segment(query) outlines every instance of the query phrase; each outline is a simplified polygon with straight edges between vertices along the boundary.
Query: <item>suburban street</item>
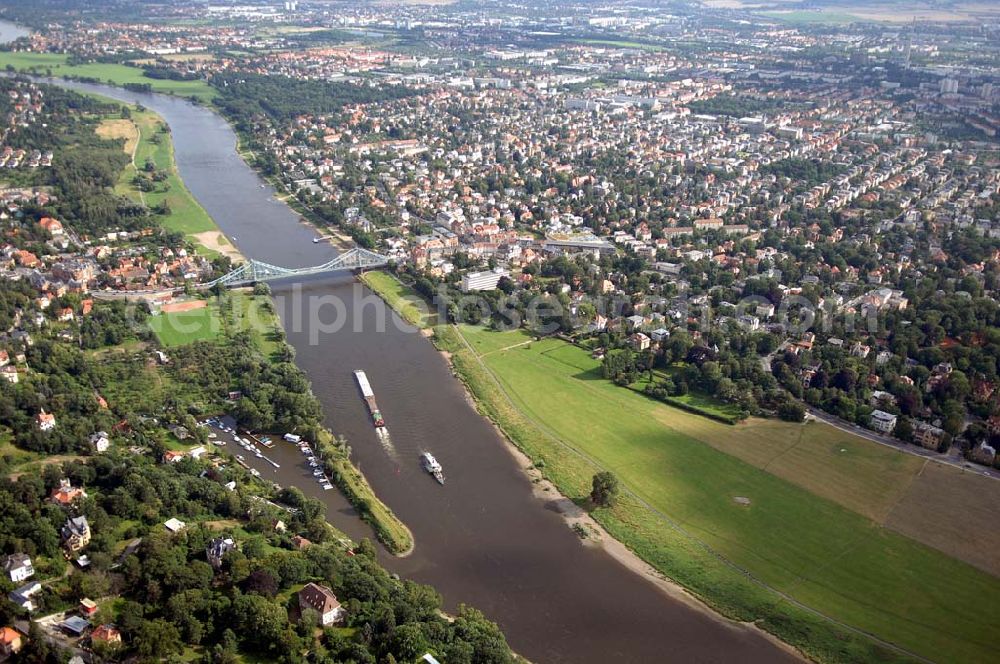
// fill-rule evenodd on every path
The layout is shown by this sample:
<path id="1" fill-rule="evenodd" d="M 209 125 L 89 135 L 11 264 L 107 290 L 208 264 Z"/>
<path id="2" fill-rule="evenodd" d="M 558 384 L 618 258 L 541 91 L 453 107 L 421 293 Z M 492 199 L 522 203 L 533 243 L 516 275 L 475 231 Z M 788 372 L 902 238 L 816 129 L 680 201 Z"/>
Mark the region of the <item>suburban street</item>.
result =
<path id="1" fill-rule="evenodd" d="M 966 461 L 959 454 L 957 448 L 953 447 L 947 455 L 928 450 L 917 445 L 911 445 L 894 438 L 874 432 L 803 403 L 806 408 L 809 417 L 826 423 L 837 428 L 876 443 L 894 448 L 907 453 L 940 463 L 952 466 L 971 473 L 978 473 L 991 478 L 1000 480 L 1000 472 L 995 469 Z"/>

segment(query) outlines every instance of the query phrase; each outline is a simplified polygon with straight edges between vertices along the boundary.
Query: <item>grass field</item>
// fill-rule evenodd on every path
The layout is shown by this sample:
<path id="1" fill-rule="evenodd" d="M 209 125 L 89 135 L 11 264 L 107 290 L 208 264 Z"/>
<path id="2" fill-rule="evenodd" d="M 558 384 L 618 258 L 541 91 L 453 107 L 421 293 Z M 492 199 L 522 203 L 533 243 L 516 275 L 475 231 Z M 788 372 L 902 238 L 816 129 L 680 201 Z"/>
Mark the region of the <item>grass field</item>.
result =
<path id="1" fill-rule="evenodd" d="M 813 10 L 777 10 L 759 12 L 762 16 L 787 23 L 794 24 L 811 24 L 846 25 L 857 22 L 871 21 L 873 19 L 865 19 L 849 13 L 837 11 Z"/>
<path id="2" fill-rule="evenodd" d="M 803 425 L 757 421 L 730 427 L 671 408 L 601 379 L 599 364 L 584 351 L 553 339 L 495 352 L 521 336 L 484 332 L 469 335 L 477 349 L 494 348 L 483 360 L 493 376 L 455 339 L 441 341 L 485 410 L 535 461 L 544 460 L 544 472 L 571 498 L 584 499 L 592 472 L 599 467 L 613 469 L 630 492 L 614 510 L 597 510 L 594 515 L 615 536 L 655 566 L 728 615 L 754 621 L 819 658 L 832 661 L 891 660 L 893 653 L 844 628 L 849 626 L 936 661 L 995 662 L 996 650 L 987 637 L 999 626 L 993 606 L 1000 605 L 1000 580 L 886 528 L 867 517 L 885 516 L 914 475 L 912 462 L 819 424 Z M 726 562 L 748 572 L 763 584 L 753 583 Z M 830 621 L 812 615 L 795 601 L 825 615 Z M 748 507 L 735 503 L 737 497 L 750 498 Z"/>
<path id="3" fill-rule="evenodd" d="M 522 329 L 501 333 L 489 330 L 480 326 L 466 325 L 459 325 L 463 336 L 479 355 L 488 355 L 504 349 L 516 347 L 532 342 L 534 337 L 527 331 Z"/>
<path id="4" fill-rule="evenodd" d="M 275 356 L 280 347 L 280 326 L 269 296 L 255 296 L 248 292 L 230 291 L 219 297 L 209 299 L 204 307 L 187 311 L 163 312 L 148 319 L 150 327 L 161 344 L 166 347 L 183 345 L 202 340 L 214 340 L 225 334 L 230 335 L 245 331 L 250 331 L 256 346 L 267 357 Z"/>
<path id="5" fill-rule="evenodd" d="M 1000 504 L 1000 482 L 983 476 L 940 464 L 927 463 L 886 518 L 885 523 L 888 527 L 936 547 L 1000 577 L 1000 529 L 996 506 Z"/>
<path id="6" fill-rule="evenodd" d="M 127 84 L 149 84 L 154 92 L 195 98 L 207 102 L 215 97 L 215 92 L 204 80 L 180 81 L 153 79 L 145 77 L 141 68 L 111 63 L 92 63 L 80 65 L 67 65 L 68 56 L 64 54 L 18 52 L 0 52 L 0 68 L 10 66 L 19 71 L 27 71 L 43 75 L 50 73 L 56 77 L 86 77 L 120 86 Z"/>
<path id="7" fill-rule="evenodd" d="M 732 427 L 721 426 L 706 419 L 677 414 L 670 410 L 654 412 L 654 418 L 666 426 L 821 496 L 834 501 L 873 520 L 881 522 L 906 490 L 923 463 L 919 458 L 876 445 L 822 423 L 791 424 L 777 420 L 752 419 Z"/>
<path id="8" fill-rule="evenodd" d="M 101 121 L 95 131 L 101 138 L 113 140 L 118 139 L 124 140 L 123 149 L 125 153 L 131 156 L 136 148 L 139 138 L 139 132 L 135 123 L 128 119 L 122 118 L 108 118 Z"/>
<path id="9" fill-rule="evenodd" d="M 190 311 L 170 313 L 163 313 L 149 318 L 149 324 L 160 343 L 166 347 L 185 345 L 196 341 L 216 339 L 223 331 L 223 323 L 217 305 L 210 305 L 202 308 Z"/>
<path id="10" fill-rule="evenodd" d="M 13 437 L 10 430 L 4 427 L 0 427 L 0 458 L 6 462 L 8 469 L 16 469 L 37 459 L 38 454 L 16 447 L 13 443 Z"/>
<path id="11" fill-rule="evenodd" d="M 124 149 L 131 155 L 134 147 L 133 162 L 123 172 L 116 187 L 118 193 L 153 207 L 164 202 L 169 206 L 170 213 L 159 218 L 160 224 L 169 230 L 183 233 L 188 241 L 196 246 L 199 253 L 211 257 L 225 251 L 231 246 L 218 231 L 214 221 L 194 198 L 177 172 L 170 133 L 162 131 L 165 125 L 160 117 L 149 111 L 132 111 L 131 120 L 114 120 L 115 123 L 131 122 L 137 133 L 138 141 L 130 146 L 127 142 Z M 155 192 L 142 192 L 132 183 L 139 170 L 143 169 L 148 160 L 167 176 L 163 182 L 157 183 Z M 115 131 L 121 135 L 125 131 L 119 127 Z M 213 241 L 221 237 L 221 247 Z M 106 121 L 99 127 L 107 127 Z"/>
<path id="12" fill-rule="evenodd" d="M 375 270 L 363 274 L 360 278 L 362 282 L 386 301 L 404 320 L 417 327 L 426 327 L 433 324 L 436 319 L 436 314 L 430 311 L 425 301 L 410 288 L 401 282 L 394 276 L 385 272 Z"/>
<path id="13" fill-rule="evenodd" d="M 283 336 L 280 323 L 274 311 L 270 296 L 255 296 L 248 292 L 230 291 L 225 297 L 228 304 L 220 305 L 227 328 L 231 333 L 245 331 L 250 331 L 256 347 L 267 357 L 272 358 L 276 357 L 282 345 Z"/>

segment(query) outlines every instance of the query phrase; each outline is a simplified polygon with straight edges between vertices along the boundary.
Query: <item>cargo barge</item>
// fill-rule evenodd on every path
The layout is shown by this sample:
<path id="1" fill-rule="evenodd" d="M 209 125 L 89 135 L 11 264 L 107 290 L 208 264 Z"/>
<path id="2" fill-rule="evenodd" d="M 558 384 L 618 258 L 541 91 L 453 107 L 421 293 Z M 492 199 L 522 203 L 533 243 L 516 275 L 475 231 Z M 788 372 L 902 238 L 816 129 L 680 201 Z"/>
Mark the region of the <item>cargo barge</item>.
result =
<path id="1" fill-rule="evenodd" d="M 374 426 L 377 428 L 385 427 L 385 423 L 375 400 L 373 391 L 363 370 L 355 370 L 354 373 L 363 397 L 372 418 Z"/>

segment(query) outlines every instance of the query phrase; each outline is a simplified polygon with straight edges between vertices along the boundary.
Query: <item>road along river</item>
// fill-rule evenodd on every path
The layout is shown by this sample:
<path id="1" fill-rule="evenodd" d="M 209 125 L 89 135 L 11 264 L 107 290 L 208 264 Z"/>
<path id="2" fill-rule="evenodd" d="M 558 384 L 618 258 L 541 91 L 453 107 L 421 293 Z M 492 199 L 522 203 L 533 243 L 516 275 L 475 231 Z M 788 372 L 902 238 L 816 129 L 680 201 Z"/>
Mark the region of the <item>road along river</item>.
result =
<path id="1" fill-rule="evenodd" d="M 535 497 L 533 486 L 491 424 L 475 411 L 445 360 L 427 340 L 393 314 L 380 299 L 347 275 L 274 288 L 290 343 L 297 351 L 296 362 L 307 372 L 333 431 L 348 436 L 355 459 L 379 495 L 412 530 L 417 545 L 413 554 L 400 560 L 383 554 L 383 564 L 402 575 L 435 586 L 453 611 L 461 602 L 476 606 L 501 625 L 515 650 L 538 663 L 675 662 L 784 662 L 798 659 L 754 629 L 731 623 L 685 600 L 669 596 L 649 580 L 627 569 L 600 548 L 585 546 L 555 508 L 556 500 Z M 336 254 L 330 244 L 312 242 L 314 234 L 236 154 L 236 136 L 227 123 L 211 110 L 165 95 L 135 93 L 104 85 L 47 81 L 145 106 L 161 115 L 171 128 L 179 171 L 189 189 L 245 256 L 281 266 L 299 267 L 324 263 Z M 321 491 L 296 447 L 279 441 L 267 454 L 282 466 L 259 465 L 262 475 L 285 485 L 296 485 L 327 504 L 331 522 L 354 538 L 372 535 L 337 491 Z M 377 437 L 351 371 L 365 369 L 391 434 L 388 442 Z M 443 464 L 448 483 L 441 487 L 419 468 L 417 455 L 430 450 Z"/>

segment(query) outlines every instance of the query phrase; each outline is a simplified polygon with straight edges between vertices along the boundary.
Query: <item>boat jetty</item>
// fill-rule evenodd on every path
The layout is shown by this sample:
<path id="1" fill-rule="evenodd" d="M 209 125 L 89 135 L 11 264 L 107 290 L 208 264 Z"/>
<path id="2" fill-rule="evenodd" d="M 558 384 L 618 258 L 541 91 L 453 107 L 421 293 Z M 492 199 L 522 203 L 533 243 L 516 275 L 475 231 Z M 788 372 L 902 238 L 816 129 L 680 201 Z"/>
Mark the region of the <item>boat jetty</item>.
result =
<path id="1" fill-rule="evenodd" d="M 236 429 L 235 422 L 227 421 L 221 417 L 211 417 L 198 424 L 216 429 L 218 433 L 214 431 L 207 435 L 215 446 L 226 446 L 226 439 L 242 448 L 249 454 L 268 463 L 275 469 L 280 468 L 280 464 L 264 454 L 260 447 L 270 448 L 274 445 L 269 437 L 253 434 L 252 432 Z M 235 458 L 238 464 L 249 469 L 252 474 L 259 477 L 260 473 L 248 465 L 243 454 L 234 454 Z"/>
<path id="2" fill-rule="evenodd" d="M 324 471 L 322 461 L 315 454 L 309 443 L 296 434 L 287 433 L 283 437 L 286 441 L 296 445 L 305 457 L 308 464 L 315 479 L 324 490 L 331 490 L 335 487 Z"/>

